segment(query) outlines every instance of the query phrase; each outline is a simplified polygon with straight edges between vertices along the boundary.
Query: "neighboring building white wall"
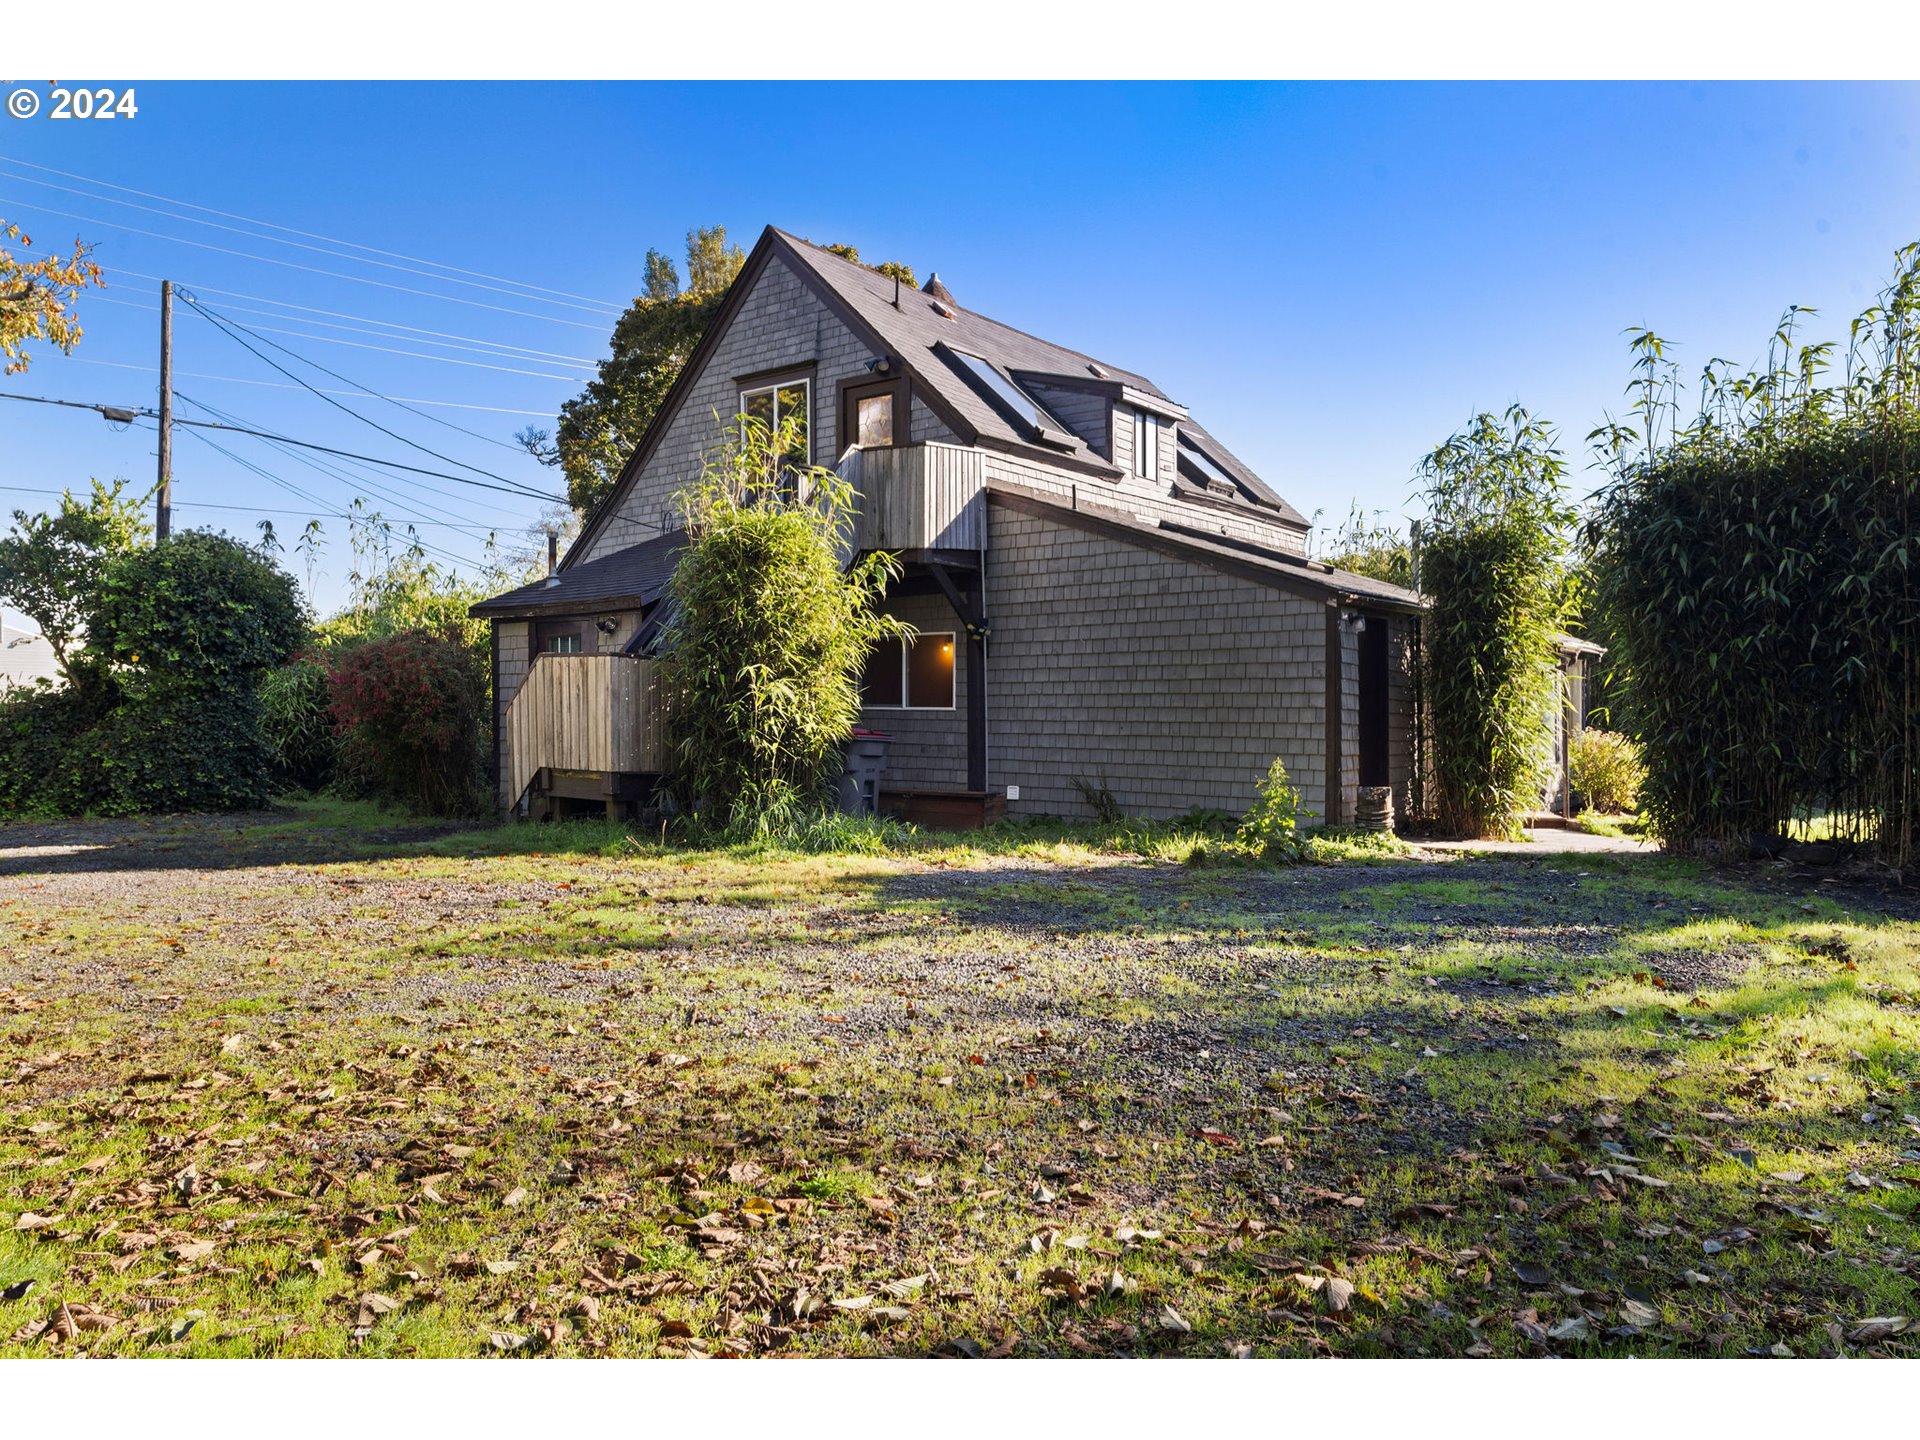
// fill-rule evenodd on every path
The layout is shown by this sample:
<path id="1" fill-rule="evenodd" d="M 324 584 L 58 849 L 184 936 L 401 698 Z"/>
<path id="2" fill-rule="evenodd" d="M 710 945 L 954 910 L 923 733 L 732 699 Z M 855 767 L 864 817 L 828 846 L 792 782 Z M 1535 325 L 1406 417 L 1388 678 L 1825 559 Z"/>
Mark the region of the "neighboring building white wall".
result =
<path id="1" fill-rule="evenodd" d="M 55 685 L 62 683 L 56 656 L 51 644 L 40 634 L 7 625 L 0 627 L 0 691 L 16 687 L 25 688 L 43 679 Z"/>

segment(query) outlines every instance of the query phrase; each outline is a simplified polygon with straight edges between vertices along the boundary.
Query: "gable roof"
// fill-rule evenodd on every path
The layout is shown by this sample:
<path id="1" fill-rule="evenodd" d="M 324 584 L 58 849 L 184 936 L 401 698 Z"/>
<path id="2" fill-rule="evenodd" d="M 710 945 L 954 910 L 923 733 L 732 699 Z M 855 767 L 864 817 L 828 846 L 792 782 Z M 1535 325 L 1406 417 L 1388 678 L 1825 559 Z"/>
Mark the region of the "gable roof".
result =
<path id="1" fill-rule="evenodd" d="M 918 397 L 953 431 L 961 443 L 1021 453 L 1041 461 L 1111 477 L 1121 472 L 1065 426 L 1049 425 L 1039 434 L 968 370 L 960 355 L 978 356 L 1011 380 L 1025 374 L 1096 390 L 1173 415 L 1245 492 L 1251 504 L 1303 529 L 1305 518 L 1187 417 L 1187 412 L 1144 376 L 1044 340 L 960 307 L 942 285 L 937 293 L 918 290 L 806 240 L 769 226 L 753 247 L 709 327 L 695 347 L 608 495 L 595 510 L 560 564 L 564 573 L 591 546 L 656 448 L 739 307 L 772 257 L 777 257 L 876 354 L 897 358 Z"/>
<path id="2" fill-rule="evenodd" d="M 491 618 L 645 607 L 658 599 L 671 575 L 677 555 L 688 539 L 685 530 L 676 530 L 561 571 L 550 584 L 546 577 L 471 606 L 470 615 Z"/>

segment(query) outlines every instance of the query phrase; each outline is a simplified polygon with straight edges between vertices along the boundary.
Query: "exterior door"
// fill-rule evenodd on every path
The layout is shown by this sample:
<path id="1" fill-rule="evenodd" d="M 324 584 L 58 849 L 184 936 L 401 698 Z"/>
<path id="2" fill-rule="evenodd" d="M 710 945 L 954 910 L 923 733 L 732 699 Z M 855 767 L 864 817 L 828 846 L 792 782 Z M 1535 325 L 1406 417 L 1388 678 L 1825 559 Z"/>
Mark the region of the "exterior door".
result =
<path id="1" fill-rule="evenodd" d="M 1363 786 L 1390 785 L 1389 737 L 1389 622 L 1383 616 L 1369 615 L 1359 637 L 1358 714 L 1358 736 L 1359 784 Z"/>

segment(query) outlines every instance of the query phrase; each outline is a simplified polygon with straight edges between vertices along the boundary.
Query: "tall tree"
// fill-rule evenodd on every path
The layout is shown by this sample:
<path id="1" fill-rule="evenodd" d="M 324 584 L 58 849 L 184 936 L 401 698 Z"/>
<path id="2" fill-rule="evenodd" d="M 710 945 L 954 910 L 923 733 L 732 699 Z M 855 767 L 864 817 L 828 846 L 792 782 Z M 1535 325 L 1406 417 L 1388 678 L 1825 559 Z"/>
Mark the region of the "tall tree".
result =
<path id="1" fill-rule="evenodd" d="M 0 218 L 0 360 L 5 361 L 0 373 L 10 375 L 26 371 L 30 367 L 29 342 L 43 341 L 68 354 L 83 335 L 74 311 L 74 302 L 88 285 L 102 285 L 100 267 L 90 259 L 91 247 L 76 240 L 70 257 L 55 253 L 31 256 L 32 240 L 15 224 Z M 13 254 L 8 245 L 18 246 L 20 254 Z"/>
<path id="2" fill-rule="evenodd" d="M 107 571 L 116 558 L 147 543 L 149 536 L 142 499 L 123 494 L 126 481 L 117 479 L 110 487 L 94 479 L 90 496 L 83 500 L 65 493 L 55 514 L 14 511 L 14 532 L 0 539 L 0 598 L 32 619 L 53 648 L 60 670 L 70 684 L 84 686 L 92 671 L 81 659 L 89 628 L 100 605 Z"/>

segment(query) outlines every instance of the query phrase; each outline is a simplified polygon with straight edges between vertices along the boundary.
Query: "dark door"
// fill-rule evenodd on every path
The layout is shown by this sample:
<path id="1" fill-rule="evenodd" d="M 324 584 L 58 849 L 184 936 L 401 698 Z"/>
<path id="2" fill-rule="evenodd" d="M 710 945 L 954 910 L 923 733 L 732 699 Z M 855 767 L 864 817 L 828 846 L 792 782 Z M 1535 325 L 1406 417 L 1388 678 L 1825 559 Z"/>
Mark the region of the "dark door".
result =
<path id="1" fill-rule="evenodd" d="M 1358 710 L 1358 738 L 1359 784 L 1363 786 L 1384 786 L 1389 784 L 1389 626 L 1385 617 L 1367 616 L 1359 638 Z"/>

